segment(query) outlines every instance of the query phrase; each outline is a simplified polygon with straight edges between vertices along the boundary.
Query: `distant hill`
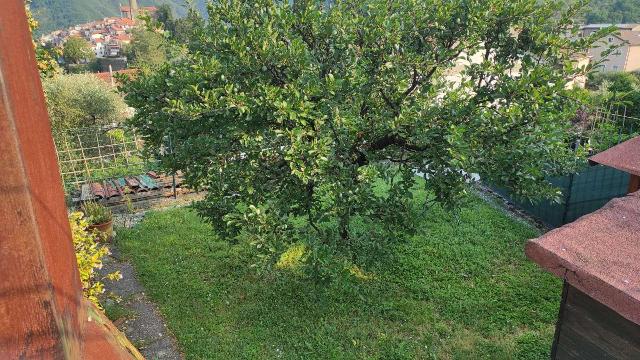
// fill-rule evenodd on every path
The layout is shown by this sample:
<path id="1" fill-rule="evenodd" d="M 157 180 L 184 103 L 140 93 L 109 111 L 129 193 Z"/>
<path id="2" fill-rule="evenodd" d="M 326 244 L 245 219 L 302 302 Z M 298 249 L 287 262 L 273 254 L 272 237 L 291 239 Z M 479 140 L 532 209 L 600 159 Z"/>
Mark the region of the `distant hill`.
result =
<path id="1" fill-rule="evenodd" d="M 592 0 L 586 13 L 585 18 L 586 23 L 640 23 L 640 0 Z"/>
<path id="2" fill-rule="evenodd" d="M 128 5 L 128 0 L 32 0 L 31 4 L 31 8 L 35 17 L 40 22 L 40 27 L 38 31 L 40 34 L 82 23 L 107 17 L 120 15 L 119 8 L 120 4 L 124 5 Z M 148 6 L 164 4 L 168 4 L 173 8 L 176 15 L 181 16 L 185 14 L 184 0 L 138 0 L 139 6 Z M 197 4 L 202 11 L 204 8 L 205 0 L 197 0 Z"/>
<path id="3" fill-rule="evenodd" d="M 31 7 L 36 18 L 40 23 L 39 34 L 81 23 L 106 17 L 119 15 L 119 4 L 127 5 L 129 0 L 32 0 Z M 585 23 L 640 23 L 640 0 L 592 0 L 584 15 Z M 172 6 L 176 15 L 181 16 L 185 14 L 184 0 L 137 0 L 140 6 L 158 5 L 166 3 Z M 199 9 L 204 12 L 206 0 L 195 0 Z"/>

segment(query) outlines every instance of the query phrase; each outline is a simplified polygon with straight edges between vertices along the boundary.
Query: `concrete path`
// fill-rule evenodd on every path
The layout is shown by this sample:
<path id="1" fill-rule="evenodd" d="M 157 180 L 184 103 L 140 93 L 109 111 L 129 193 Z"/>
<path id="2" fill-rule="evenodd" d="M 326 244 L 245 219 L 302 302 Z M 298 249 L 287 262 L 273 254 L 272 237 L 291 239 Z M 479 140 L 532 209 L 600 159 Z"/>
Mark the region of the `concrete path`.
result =
<path id="1" fill-rule="evenodd" d="M 148 360 L 181 360 L 185 358 L 180 352 L 175 339 L 166 326 L 165 322 L 156 305 L 150 301 L 144 293 L 144 289 L 137 279 L 134 268 L 130 263 L 123 261 L 119 251 L 112 243 L 109 247 L 112 253 L 103 260 L 103 267 L 99 272 L 104 275 L 119 270 L 122 275 L 122 280 L 113 282 L 105 280 L 105 294 L 107 298 L 103 302 L 106 307 L 116 304 L 124 308 L 125 315 L 113 322 L 128 338 Z M 115 300 L 111 294 L 115 295 L 120 301 Z"/>

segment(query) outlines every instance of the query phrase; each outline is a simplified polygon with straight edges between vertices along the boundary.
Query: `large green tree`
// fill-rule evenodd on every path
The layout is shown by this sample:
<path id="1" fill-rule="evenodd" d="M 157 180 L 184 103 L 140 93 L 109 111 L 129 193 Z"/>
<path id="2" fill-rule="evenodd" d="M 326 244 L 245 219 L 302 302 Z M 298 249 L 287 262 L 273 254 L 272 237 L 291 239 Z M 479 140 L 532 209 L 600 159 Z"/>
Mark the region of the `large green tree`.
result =
<path id="1" fill-rule="evenodd" d="M 37 67 L 40 74 L 41 78 L 45 78 L 53 76 L 61 72 L 61 70 L 56 60 L 56 57 L 61 54 L 58 48 L 46 48 L 39 44 L 35 40 L 33 41 Z M 32 34 L 39 28 L 39 22 L 34 18 L 30 8 L 30 0 L 25 0 L 25 10 L 30 30 Z"/>
<path id="2" fill-rule="evenodd" d="M 373 243 L 401 237 L 412 224 L 407 210 L 417 202 L 426 206 L 434 201 L 454 205 L 474 172 L 525 197 L 558 196 L 557 191 L 544 178 L 558 171 L 570 153 L 565 131 L 576 108 L 565 87 L 568 79 L 585 69 L 575 69 L 571 56 L 595 40 L 570 37 L 577 9 L 561 10 L 562 6 L 551 1 L 527 0 L 383 0 L 344 0 L 327 7 L 324 1 L 266 1 L 219 0 L 209 5 L 209 21 L 199 26 L 185 43 L 189 53 L 155 72 L 143 73 L 126 85 L 127 102 L 138 110 L 131 123 L 142 133 L 167 168 L 184 171 L 189 184 L 207 190 L 206 198 L 197 208 L 221 230 L 249 237 L 266 261 L 272 263 L 294 242 L 304 241 L 304 258 L 318 265 L 327 253 L 352 261 L 354 248 L 363 242 Z M 424 199 L 413 199 L 411 188 L 423 183 L 431 195 Z M 376 230 L 363 234 L 355 224 L 369 222 Z M 170 142 L 172 151 L 164 151 Z"/>

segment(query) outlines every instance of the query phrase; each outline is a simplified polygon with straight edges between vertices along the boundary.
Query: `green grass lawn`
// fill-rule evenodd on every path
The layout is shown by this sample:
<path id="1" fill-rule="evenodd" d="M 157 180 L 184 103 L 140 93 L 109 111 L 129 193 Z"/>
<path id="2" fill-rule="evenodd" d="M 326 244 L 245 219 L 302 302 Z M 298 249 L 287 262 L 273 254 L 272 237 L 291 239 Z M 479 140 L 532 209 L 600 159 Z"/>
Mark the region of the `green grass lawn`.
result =
<path id="1" fill-rule="evenodd" d="M 191 210 L 181 209 L 149 213 L 141 224 L 132 229 L 119 229 L 117 245 L 136 267 L 137 273 L 148 294 L 159 306 L 188 359 L 542 359 L 548 359 L 561 292 L 560 281 L 543 272 L 525 258 L 523 248 L 525 241 L 538 235 L 535 229 L 510 217 L 473 195 L 470 201 L 456 217 L 435 207 L 424 215 L 419 233 L 408 241 L 396 243 L 378 263 L 370 280 L 347 278 L 337 280 L 328 285 L 316 285 L 308 280 L 286 275 L 259 277 L 250 265 L 253 259 L 245 245 L 231 245 L 222 239 Z"/>

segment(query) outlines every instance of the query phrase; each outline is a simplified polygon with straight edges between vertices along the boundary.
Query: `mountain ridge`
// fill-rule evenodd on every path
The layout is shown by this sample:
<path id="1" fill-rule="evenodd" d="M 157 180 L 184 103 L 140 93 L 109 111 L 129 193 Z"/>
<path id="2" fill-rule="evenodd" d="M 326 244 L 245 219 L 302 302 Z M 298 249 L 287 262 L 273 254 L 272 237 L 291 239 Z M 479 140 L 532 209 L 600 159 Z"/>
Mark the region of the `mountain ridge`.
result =
<path id="1" fill-rule="evenodd" d="M 38 34 L 42 34 L 74 25 L 113 16 L 120 16 L 119 5 L 128 5 L 128 0 L 32 0 L 30 7 L 34 16 L 39 23 Z M 175 16 L 181 16 L 185 14 L 187 10 L 184 0 L 138 0 L 138 6 L 158 6 L 164 4 L 168 4 L 173 10 Z M 197 0 L 196 5 L 202 12 L 205 7 L 205 0 Z"/>
<path id="2" fill-rule="evenodd" d="M 119 16 L 119 4 L 127 5 L 129 0 L 32 0 L 31 7 L 34 16 L 40 23 L 38 34 L 44 33 L 78 24 L 111 16 Z M 584 20 L 588 23 L 640 23 L 640 8 L 637 4 L 637 0 L 592 0 L 585 10 Z M 174 11 L 174 15 L 181 16 L 186 13 L 186 0 L 138 0 L 139 6 L 158 6 L 162 4 L 169 4 Z M 193 0 L 199 10 L 204 13 L 206 0 Z M 574 0 L 564 0 L 568 3 Z"/>

